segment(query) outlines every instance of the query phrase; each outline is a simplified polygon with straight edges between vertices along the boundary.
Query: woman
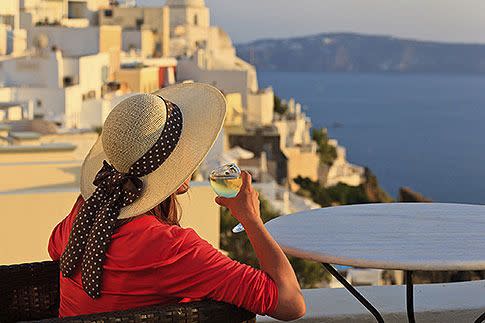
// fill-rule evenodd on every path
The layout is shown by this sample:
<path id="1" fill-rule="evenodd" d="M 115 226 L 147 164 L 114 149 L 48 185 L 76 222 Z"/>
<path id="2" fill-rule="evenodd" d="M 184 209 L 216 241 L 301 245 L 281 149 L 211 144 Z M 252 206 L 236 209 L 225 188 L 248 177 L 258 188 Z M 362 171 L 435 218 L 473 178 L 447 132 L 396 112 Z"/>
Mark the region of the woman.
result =
<path id="1" fill-rule="evenodd" d="M 251 176 L 246 172 L 242 173 L 243 184 L 240 193 L 234 199 L 216 198 L 217 203 L 228 208 L 233 216 L 243 224 L 261 265 L 261 271 L 242 264 L 225 257 L 190 229 L 180 228 L 178 221 L 176 195 L 187 191 L 190 177 L 204 158 L 218 136 L 224 120 L 226 107 L 223 95 L 211 85 L 193 83 L 177 85 L 162 89 L 155 93 L 135 95 L 119 103 L 108 116 L 101 135 L 85 159 L 81 171 L 81 194 L 69 215 L 54 229 L 49 242 L 49 252 L 53 260 L 60 260 L 60 317 L 128 309 L 137 307 L 207 298 L 234 304 L 256 313 L 269 315 L 281 320 L 291 320 L 303 316 L 305 305 L 295 274 L 283 252 L 264 227 L 260 218 L 258 195 L 251 186 Z"/>

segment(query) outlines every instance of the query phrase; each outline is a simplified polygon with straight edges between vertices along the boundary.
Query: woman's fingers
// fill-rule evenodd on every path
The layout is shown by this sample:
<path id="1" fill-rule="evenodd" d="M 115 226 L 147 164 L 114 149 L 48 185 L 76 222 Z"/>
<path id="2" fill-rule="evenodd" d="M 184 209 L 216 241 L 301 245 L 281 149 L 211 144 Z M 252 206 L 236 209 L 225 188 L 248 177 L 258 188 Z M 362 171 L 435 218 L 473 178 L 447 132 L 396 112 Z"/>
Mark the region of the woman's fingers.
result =
<path id="1" fill-rule="evenodd" d="M 215 201 L 218 205 L 222 206 L 227 207 L 229 203 L 228 203 L 230 199 L 219 196 L 218 195 L 215 199 Z"/>
<path id="2" fill-rule="evenodd" d="M 246 190 L 250 188 L 251 186 L 252 178 L 249 172 L 245 171 L 243 171 L 241 172 L 242 184 L 240 190 Z"/>

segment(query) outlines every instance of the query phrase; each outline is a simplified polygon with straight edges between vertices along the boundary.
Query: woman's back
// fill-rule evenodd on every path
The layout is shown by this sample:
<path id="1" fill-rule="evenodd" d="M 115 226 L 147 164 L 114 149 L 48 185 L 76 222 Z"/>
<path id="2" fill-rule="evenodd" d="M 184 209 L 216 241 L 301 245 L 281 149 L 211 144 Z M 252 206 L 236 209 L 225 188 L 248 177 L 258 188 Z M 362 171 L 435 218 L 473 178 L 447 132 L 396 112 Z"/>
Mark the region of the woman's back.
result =
<path id="1" fill-rule="evenodd" d="M 81 271 L 76 272 L 71 278 L 60 277 L 61 294 L 60 317 L 119 310 L 158 304 L 174 303 L 194 299 L 209 298 L 235 304 L 261 314 L 272 313 L 277 304 L 277 289 L 274 283 L 266 273 L 236 262 L 223 255 L 196 234 L 193 230 L 163 223 L 151 215 L 143 215 L 135 218 L 117 229 L 113 235 L 103 266 L 102 296 L 94 300 L 84 292 L 81 282 Z M 54 229 L 49 244 L 49 253 L 54 260 L 58 260 L 66 247 L 73 222 L 83 202 L 80 197 L 69 215 Z"/>
<path id="2" fill-rule="evenodd" d="M 244 225 L 262 269 L 258 270 L 230 259 L 219 252 L 190 229 L 178 227 L 175 196 L 187 191 L 190 179 L 205 157 L 218 137 L 226 115 L 226 102 L 222 92 L 208 84 L 188 83 L 163 88 L 152 94 L 136 94 L 123 100 L 115 106 L 107 117 L 100 136 L 86 157 L 81 168 L 81 194 L 72 211 L 53 231 L 49 244 L 49 252 L 53 260 L 60 260 L 60 317 L 127 309 L 156 304 L 172 303 L 187 299 L 207 298 L 233 304 L 259 314 L 268 314 L 274 317 L 289 320 L 301 317 L 306 309 L 296 276 L 287 258 L 264 226 L 260 216 L 258 195 L 251 185 L 251 175 L 245 171 L 241 173 L 242 184 L 239 192 L 234 199 L 216 198 L 217 203 L 228 208 L 233 216 Z"/>

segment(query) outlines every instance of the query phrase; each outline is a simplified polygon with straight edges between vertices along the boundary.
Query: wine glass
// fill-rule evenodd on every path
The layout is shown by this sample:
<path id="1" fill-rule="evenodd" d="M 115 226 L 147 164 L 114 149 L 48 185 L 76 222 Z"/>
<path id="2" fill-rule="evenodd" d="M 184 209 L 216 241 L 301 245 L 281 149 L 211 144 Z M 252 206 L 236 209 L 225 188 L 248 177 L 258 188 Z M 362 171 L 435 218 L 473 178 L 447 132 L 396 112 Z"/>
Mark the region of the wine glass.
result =
<path id="1" fill-rule="evenodd" d="M 217 195 L 227 198 L 234 198 L 238 193 L 240 189 L 242 184 L 241 171 L 238 166 L 234 163 L 230 163 L 219 167 L 211 171 L 209 178 L 210 183 L 212 188 Z M 244 231 L 244 227 L 239 223 L 232 230 L 233 233 L 238 233 Z"/>

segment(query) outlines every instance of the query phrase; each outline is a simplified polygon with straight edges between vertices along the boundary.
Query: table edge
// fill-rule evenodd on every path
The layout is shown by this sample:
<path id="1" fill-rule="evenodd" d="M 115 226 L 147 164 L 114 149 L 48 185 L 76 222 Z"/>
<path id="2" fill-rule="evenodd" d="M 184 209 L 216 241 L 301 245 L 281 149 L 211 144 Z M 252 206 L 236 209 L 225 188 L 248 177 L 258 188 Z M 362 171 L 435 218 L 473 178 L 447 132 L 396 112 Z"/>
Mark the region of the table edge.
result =
<path id="1" fill-rule="evenodd" d="M 445 262 L 416 262 L 412 263 L 398 262 L 390 262 L 366 259 L 340 257 L 328 254 L 318 254 L 279 244 L 286 254 L 299 258 L 319 262 L 354 267 L 372 269 L 400 270 L 415 271 L 458 271 L 481 270 L 485 270 L 485 261 L 481 262 L 464 262 L 459 265 Z"/>

